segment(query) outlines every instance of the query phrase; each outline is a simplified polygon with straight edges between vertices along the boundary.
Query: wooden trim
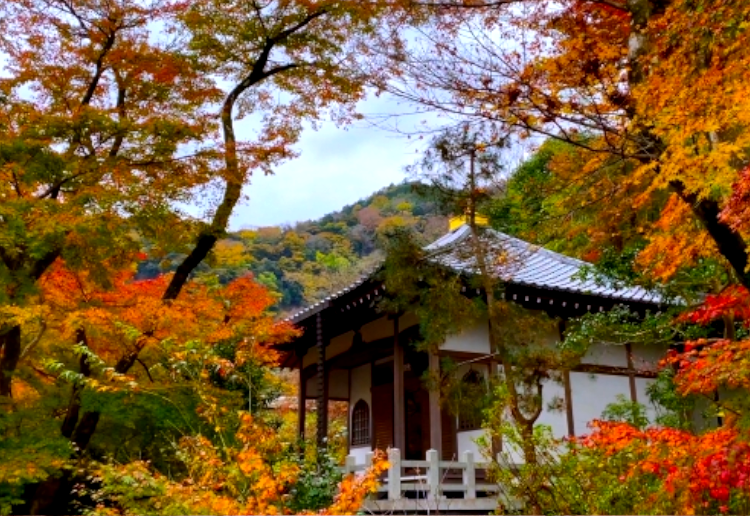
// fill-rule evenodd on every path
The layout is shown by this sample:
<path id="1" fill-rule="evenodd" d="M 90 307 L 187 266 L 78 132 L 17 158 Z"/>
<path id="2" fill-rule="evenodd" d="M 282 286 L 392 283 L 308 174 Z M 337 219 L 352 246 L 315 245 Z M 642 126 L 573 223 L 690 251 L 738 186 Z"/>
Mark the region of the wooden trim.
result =
<path id="1" fill-rule="evenodd" d="M 399 341 L 399 318 L 397 316 L 393 318 L 394 343 L 393 368 L 394 381 L 393 379 L 394 413 L 393 419 L 394 423 L 393 437 L 394 443 L 394 447 L 402 450 L 406 450 L 405 435 L 406 430 L 405 423 L 405 411 L 404 402 L 405 398 L 404 385 L 404 350 Z"/>
<path id="2" fill-rule="evenodd" d="M 326 370 L 326 354 L 325 350 L 326 344 L 323 333 L 322 315 L 319 311 L 316 315 L 316 346 L 318 351 L 317 364 L 317 379 L 318 387 L 317 410 L 317 445 L 320 450 L 326 448 L 328 423 L 327 415 L 328 401 L 328 376 Z"/>
<path id="3" fill-rule="evenodd" d="M 656 371 L 640 370 L 632 370 L 626 367 L 610 366 L 594 364 L 579 364 L 570 370 L 573 372 L 581 372 L 595 374 L 604 374 L 618 376 L 630 376 L 631 374 L 636 378 L 647 378 L 651 379 L 655 378 L 659 375 Z"/>
<path id="4" fill-rule="evenodd" d="M 370 435 L 371 445 L 370 447 L 373 452 L 375 450 L 374 421 L 373 398 L 373 388 L 374 368 L 374 360 L 370 362 L 370 404 Z"/>
<path id="5" fill-rule="evenodd" d="M 306 411 L 306 394 L 307 380 L 303 370 L 299 370 L 299 375 L 298 409 L 298 438 L 302 441 L 304 441 L 305 435 Z"/>
<path id="6" fill-rule="evenodd" d="M 347 406 L 347 454 L 349 454 L 351 450 L 352 428 L 352 421 L 353 409 L 351 391 L 351 369 L 347 370 L 348 376 L 348 389 L 347 397 L 348 395 Z M 368 412 L 370 409 L 368 403 Z"/>
<path id="7" fill-rule="evenodd" d="M 439 392 L 431 388 L 428 393 L 429 418 L 430 422 L 430 448 L 436 450 L 440 453 L 442 449 L 442 422 L 440 406 Z M 429 370 L 431 375 L 440 375 L 440 359 L 438 355 L 433 353 L 429 353 Z"/>
<path id="8" fill-rule="evenodd" d="M 570 377 L 570 370 L 565 369 L 562 373 L 563 377 L 564 393 L 565 398 L 566 418 L 568 434 L 570 436 L 575 436 L 574 414 L 572 392 Z M 565 339 L 565 333 L 567 325 L 567 320 L 560 320 L 558 326 L 559 337 L 561 344 Z"/>
<path id="9" fill-rule="evenodd" d="M 569 436 L 575 436 L 574 416 L 572 393 L 570 378 L 570 371 L 566 369 L 563 373 L 564 393 L 565 397 L 566 413 L 567 427 Z"/>
<path id="10" fill-rule="evenodd" d="M 627 366 L 630 371 L 629 378 L 629 382 L 631 401 L 636 402 L 638 401 L 637 396 L 637 392 L 635 372 L 632 353 L 632 347 L 630 343 L 625 343 L 625 350 L 627 362 Z"/>
<path id="11" fill-rule="evenodd" d="M 448 357 L 460 361 L 472 360 L 474 364 L 489 364 L 493 361 L 497 361 L 494 354 L 468 352 L 448 350 L 442 350 L 437 354 L 441 357 Z"/>

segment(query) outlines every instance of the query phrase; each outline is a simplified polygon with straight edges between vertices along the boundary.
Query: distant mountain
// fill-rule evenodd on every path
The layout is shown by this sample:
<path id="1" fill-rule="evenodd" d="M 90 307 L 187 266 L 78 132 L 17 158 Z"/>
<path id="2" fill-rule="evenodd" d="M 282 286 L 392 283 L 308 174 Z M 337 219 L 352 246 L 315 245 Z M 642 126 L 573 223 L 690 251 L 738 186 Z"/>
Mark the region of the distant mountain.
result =
<path id="1" fill-rule="evenodd" d="M 275 226 L 244 230 L 230 234 L 228 238 L 218 242 L 212 255 L 198 270 L 196 274 L 216 276 L 222 284 L 250 272 L 261 282 L 279 295 L 278 310 L 284 312 L 314 303 L 355 280 L 360 274 L 374 265 L 381 255 L 381 236 L 391 228 L 402 227 L 410 228 L 426 243 L 444 234 L 448 228 L 448 219 L 428 196 L 416 192 L 414 183 L 405 182 L 386 187 L 355 203 L 315 220 L 299 222 L 291 226 Z M 171 255 L 162 260 L 146 260 L 139 265 L 139 277 L 146 278 L 173 269 L 179 261 L 180 255 Z"/>

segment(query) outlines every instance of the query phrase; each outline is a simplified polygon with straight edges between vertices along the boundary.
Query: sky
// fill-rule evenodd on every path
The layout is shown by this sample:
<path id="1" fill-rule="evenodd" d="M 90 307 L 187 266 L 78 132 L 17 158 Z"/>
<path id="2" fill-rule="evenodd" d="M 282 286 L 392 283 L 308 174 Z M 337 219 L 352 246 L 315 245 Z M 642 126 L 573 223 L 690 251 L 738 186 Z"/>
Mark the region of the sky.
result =
<path id="1" fill-rule="evenodd" d="M 377 127 L 367 122 L 358 122 L 346 128 L 338 128 L 331 122 L 322 122 L 317 132 L 310 129 L 304 132 L 298 147 L 300 156 L 279 166 L 273 176 L 253 176 L 243 192 L 248 198 L 236 207 L 230 223 L 230 230 L 260 226 L 277 225 L 318 218 L 353 203 L 390 184 L 400 182 L 407 178 L 404 167 L 417 161 L 424 142 L 414 138 L 410 139 L 393 131 Z M 385 113 L 406 112 L 408 108 L 392 99 L 372 97 L 361 101 L 359 111 L 367 116 Z M 405 117 L 399 124 L 412 128 L 423 119 Z M 237 126 L 238 139 L 243 137 L 243 124 Z M 244 125 L 245 132 L 250 128 Z"/>

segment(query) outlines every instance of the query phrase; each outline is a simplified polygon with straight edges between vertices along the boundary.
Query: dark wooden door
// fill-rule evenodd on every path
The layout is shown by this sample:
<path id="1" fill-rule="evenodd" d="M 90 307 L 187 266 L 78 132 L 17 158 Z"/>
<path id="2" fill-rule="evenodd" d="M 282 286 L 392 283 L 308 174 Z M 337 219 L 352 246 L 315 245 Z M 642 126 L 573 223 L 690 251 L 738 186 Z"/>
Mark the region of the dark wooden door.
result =
<path id="1" fill-rule="evenodd" d="M 456 418 L 444 405 L 441 409 L 442 437 L 442 441 L 441 460 L 458 460 L 457 454 L 457 439 Z"/>
<path id="2" fill-rule="evenodd" d="M 373 427 L 373 449 L 379 449 L 384 451 L 393 446 L 393 398 L 394 396 L 393 383 L 372 386 L 372 405 Z"/>
<path id="3" fill-rule="evenodd" d="M 428 395 L 422 384 L 421 380 L 411 372 L 406 372 L 405 377 L 405 418 L 406 434 L 405 441 L 406 445 L 405 458 L 409 460 L 424 460 L 426 451 L 429 447 L 430 431 L 429 424 Z"/>

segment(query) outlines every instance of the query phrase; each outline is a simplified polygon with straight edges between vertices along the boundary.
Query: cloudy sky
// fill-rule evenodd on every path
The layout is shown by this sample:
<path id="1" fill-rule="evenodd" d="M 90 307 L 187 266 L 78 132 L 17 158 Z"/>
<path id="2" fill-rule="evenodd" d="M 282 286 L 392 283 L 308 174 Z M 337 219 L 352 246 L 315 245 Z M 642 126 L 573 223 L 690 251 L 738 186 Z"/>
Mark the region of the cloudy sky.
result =
<path id="1" fill-rule="evenodd" d="M 424 143 L 363 122 L 344 128 L 337 128 L 332 122 L 322 123 L 318 131 L 309 130 L 304 133 L 298 148 L 302 152 L 299 157 L 280 166 L 273 176 L 255 176 L 244 192 L 250 197 L 236 208 L 229 228 L 235 230 L 245 227 L 275 225 L 317 218 L 354 202 L 391 183 L 397 183 L 406 178 L 404 167 L 417 159 Z M 408 107 L 382 97 L 367 99 L 360 104 L 362 114 L 405 113 Z M 399 124 L 407 128 L 414 128 L 424 117 L 399 119 Z M 238 136 L 242 137 L 242 126 L 238 127 Z"/>

